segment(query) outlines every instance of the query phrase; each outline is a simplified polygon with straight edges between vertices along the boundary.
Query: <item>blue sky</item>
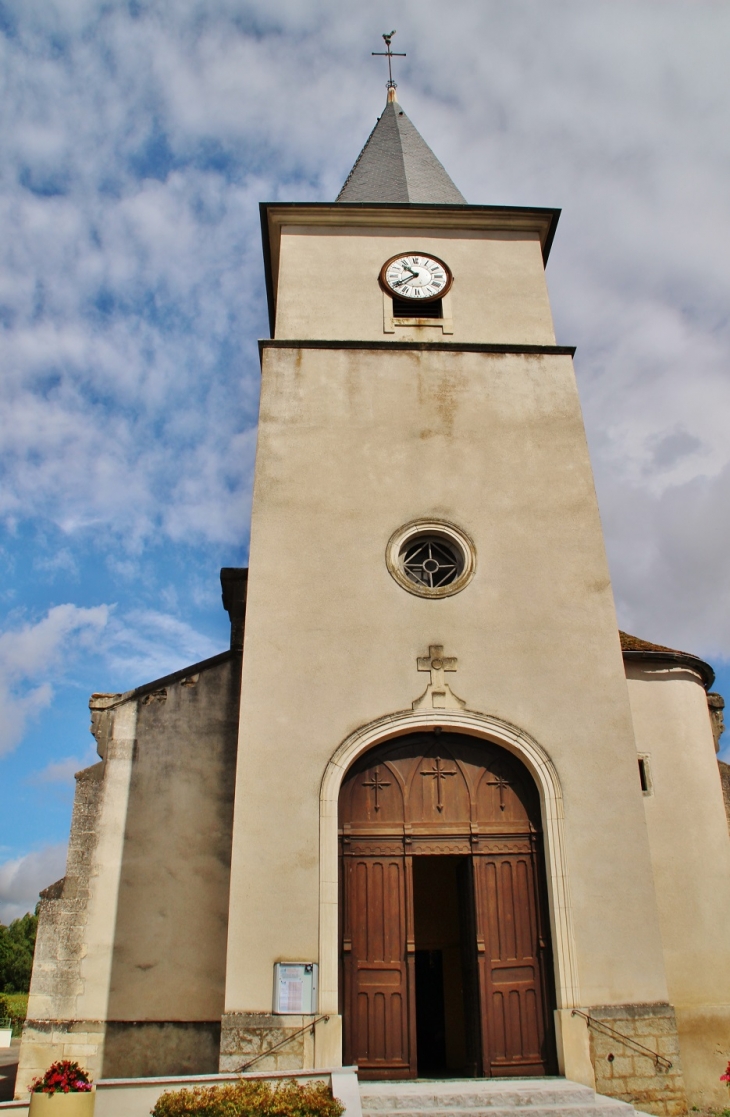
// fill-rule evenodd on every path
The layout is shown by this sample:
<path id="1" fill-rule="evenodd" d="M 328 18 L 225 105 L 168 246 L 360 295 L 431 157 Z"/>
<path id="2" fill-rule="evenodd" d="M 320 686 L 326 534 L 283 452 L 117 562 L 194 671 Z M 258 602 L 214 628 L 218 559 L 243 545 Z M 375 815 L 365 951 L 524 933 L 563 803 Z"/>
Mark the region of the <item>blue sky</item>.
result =
<path id="1" fill-rule="evenodd" d="M 258 215 L 260 199 L 333 199 L 382 108 L 385 76 L 382 60 L 370 58 L 382 32 L 397 27 L 399 94 L 404 107 L 470 202 L 563 207 L 548 274 L 559 342 L 578 345 L 576 364 L 621 625 L 638 636 L 702 654 L 718 669 L 718 690 L 730 681 L 729 475 L 730 341 L 728 70 L 729 11 L 724 3 L 639 0 L 464 0 L 448 5 L 404 0 L 357 5 L 327 0 L 0 0 L 0 123 L 4 154 L 0 169 L 0 705 L 0 920 L 31 908 L 40 889 L 62 874 L 75 770 L 93 760 L 86 702 L 93 691 L 123 690 L 223 649 L 229 638 L 217 580 L 220 566 L 245 564 L 258 390 L 257 338 L 267 334 Z"/>

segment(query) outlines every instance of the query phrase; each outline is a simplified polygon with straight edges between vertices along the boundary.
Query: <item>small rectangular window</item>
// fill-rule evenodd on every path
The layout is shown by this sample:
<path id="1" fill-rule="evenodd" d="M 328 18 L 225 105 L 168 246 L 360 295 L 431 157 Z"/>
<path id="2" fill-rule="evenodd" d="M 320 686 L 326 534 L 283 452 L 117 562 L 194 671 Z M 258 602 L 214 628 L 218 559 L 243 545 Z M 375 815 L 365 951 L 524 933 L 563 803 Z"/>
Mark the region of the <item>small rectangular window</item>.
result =
<path id="1" fill-rule="evenodd" d="M 413 300 L 398 299 L 393 297 L 393 318 L 410 317 L 443 319 L 443 301 L 439 299 L 425 303 L 420 303 Z"/>
<path id="2" fill-rule="evenodd" d="M 642 793 L 646 796 L 652 795 L 653 791 L 649 761 L 649 756 L 643 755 L 638 757 L 638 762 L 640 782 Z"/>

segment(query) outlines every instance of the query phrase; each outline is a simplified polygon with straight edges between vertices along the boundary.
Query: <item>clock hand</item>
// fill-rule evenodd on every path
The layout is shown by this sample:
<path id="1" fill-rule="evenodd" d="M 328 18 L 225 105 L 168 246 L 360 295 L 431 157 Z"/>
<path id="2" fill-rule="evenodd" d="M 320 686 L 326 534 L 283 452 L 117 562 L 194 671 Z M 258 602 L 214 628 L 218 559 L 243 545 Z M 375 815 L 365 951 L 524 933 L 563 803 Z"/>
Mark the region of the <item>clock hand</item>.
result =
<path id="1" fill-rule="evenodd" d="M 420 273 L 410 268 L 407 269 L 411 272 L 411 277 L 405 277 L 399 280 L 395 281 L 392 285 L 394 287 L 403 285 L 403 284 L 412 282 L 413 277 L 418 278 Z"/>

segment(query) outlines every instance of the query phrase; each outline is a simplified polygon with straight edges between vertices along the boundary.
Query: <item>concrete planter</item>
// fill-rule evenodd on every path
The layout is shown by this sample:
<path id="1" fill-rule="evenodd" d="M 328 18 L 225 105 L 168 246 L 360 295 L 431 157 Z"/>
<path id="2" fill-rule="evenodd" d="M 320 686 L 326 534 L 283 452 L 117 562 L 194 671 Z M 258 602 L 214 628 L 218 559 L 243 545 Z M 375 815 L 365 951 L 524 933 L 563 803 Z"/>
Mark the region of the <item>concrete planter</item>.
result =
<path id="1" fill-rule="evenodd" d="M 0 1027 L 0 1048 L 7 1048 L 11 1046 L 12 1032 L 12 1027 Z"/>
<path id="2" fill-rule="evenodd" d="M 77 1092 L 47 1094 L 43 1093 L 31 1093 L 30 1100 L 29 1117 L 92 1117 L 94 1112 L 95 1096 L 95 1091 Z"/>

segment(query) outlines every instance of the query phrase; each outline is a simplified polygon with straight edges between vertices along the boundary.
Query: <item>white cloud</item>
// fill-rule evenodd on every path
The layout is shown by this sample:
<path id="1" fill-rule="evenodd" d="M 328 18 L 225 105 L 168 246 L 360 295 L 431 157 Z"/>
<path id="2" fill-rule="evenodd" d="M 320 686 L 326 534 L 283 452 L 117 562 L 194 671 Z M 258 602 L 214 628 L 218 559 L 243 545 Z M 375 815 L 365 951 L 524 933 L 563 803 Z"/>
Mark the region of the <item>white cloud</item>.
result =
<path id="1" fill-rule="evenodd" d="M 64 875 L 66 860 L 66 843 L 60 843 L 47 846 L 16 859 L 8 860 L 0 864 L 0 923 L 7 925 L 13 920 L 33 911 L 39 899 L 39 893 Z"/>
<path id="2" fill-rule="evenodd" d="M 85 654 L 90 655 L 118 680 L 119 688 L 131 688 L 218 653 L 221 649 L 219 645 L 173 614 L 147 609 L 132 610 L 118 616 L 108 604 L 84 609 L 70 603 L 51 608 L 45 617 L 34 623 L 17 624 L 0 633 L 0 702 L 4 716 L 0 725 L 0 755 L 13 749 L 21 739 L 29 721 L 52 702 L 55 688 L 67 680 L 69 667 Z M 47 770 L 34 778 L 48 780 L 67 774 L 64 765 L 77 764 L 76 770 L 84 765 L 82 761 L 54 759 Z"/>
<path id="3" fill-rule="evenodd" d="M 68 547 L 57 549 L 51 555 L 37 555 L 34 561 L 34 568 L 51 578 L 63 572 L 76 578 L 78 574 L 78 563 L 76 558 Z"/>
<path id="4" fill-rule="evenodd" d="M 100 759 L 91 747 L 89 751 L 85 756 L 77 757 L 72 756 L 49 762 L 44 768 L 29 777 L 29 782 L 36 784 L 51 784 L 56 783 L 73 785 L 74 777 L 79 771 L 96 763 Z"/>
<path id="5" fill-rule="evenodd" d="M 0 633 L 0 705 L 4 711 L 0 725 L 0 755 L 13 749 L 22 738 L 27 722 L 50 704 L 53 697 L 53 681 L 45 676 L 81 649 L 90 647 L 107 624 L 109 612 L 107 605 L 81 609 L 71 603 L 52 607 L 45 617 L 34 623 L 26 623 Z"/>
<path id="6" fill-rule="evenodd" d="M 106 654 L 111 672 L 127 686 L 137 686 L 164 676 L 187 665 L 215 655 L 221 651 L 220 644 L 216 643 L 173 615 L 152 610 L 138 609 L 112 620 Z"/>

